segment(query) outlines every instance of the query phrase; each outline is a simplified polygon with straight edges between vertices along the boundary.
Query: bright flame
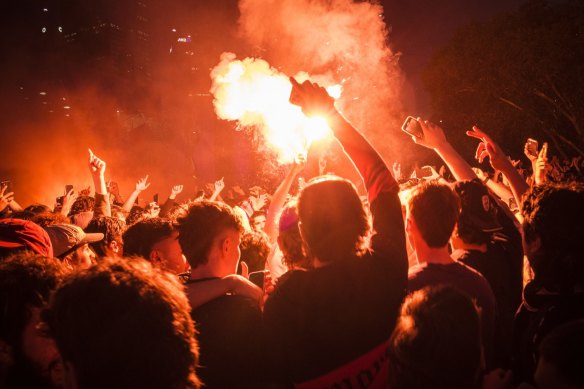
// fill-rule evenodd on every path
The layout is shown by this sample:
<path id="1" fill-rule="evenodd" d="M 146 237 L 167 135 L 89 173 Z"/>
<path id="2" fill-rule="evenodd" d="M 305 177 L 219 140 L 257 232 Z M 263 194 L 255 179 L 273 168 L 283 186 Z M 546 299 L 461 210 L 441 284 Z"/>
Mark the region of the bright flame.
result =
<path id="1" fill-rule="evenodd" d="M 215 111 L 220 118 L 227 120 L 235 120 L 243 127 L 254 127 L 261 130 L 267 145 L 276 152 L 281 163 L 291 162 L 298 154 L 306 154 L 309 147 L 312 142 L 329 136 L 330 130 L 324 117 L 307 118 L 298 107 L 288 102 L 292 86 L 287 76 L 273 68 L 265 60 L 250 58 L 238 61 L 233 53 L 224 53 L 221 57 L 221 62 L 212 70 L 211 75 L 213 82 L 211 92 L 214 96 Z M 327 88 L 329 93 L 333 92 L 337 99 L 343 90 L 340 85 Z M 300 82 L 308 78 L 304 73 L 303 79 L 297 78 Z"/>

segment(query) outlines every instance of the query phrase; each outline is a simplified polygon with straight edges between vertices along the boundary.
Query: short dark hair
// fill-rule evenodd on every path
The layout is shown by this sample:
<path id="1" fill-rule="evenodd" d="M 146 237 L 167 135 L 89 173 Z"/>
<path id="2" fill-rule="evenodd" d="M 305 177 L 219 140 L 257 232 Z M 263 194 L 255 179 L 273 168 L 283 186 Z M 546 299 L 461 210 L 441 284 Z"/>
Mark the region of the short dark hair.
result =
<path id="1" fill-rule="evenodd" d="M 262 231 L 250 231 L 243 234 L 240 245 L 241 253 L 241 261 L 245 261 L 248 266 L 250 272 L 264 270 L 266 261 L 270 251 L 270 243 L 267 234 Z"/>
<path id="2" fill-rule="evenodd" d="M 75 201 L 72 205 L 70 210 L 69 215 L 74 215 L 83 212 L 94 211 L 95 200 L 93 197 L 86 195 L 79 195 Z"/>
<path id="3" fill-rule="evenodd" d="M 460 200 L 457 194 L 447 185 L 432 181 L 427 181 L 422 183 L 413 189 L 408 200 L 408 209 L 415 222 L 418 229 L 423 239 L 429 247 L 437 248 L 446 246 L 449 241 L 460 214 Z"/>
<path id="4" fill-rule="evenodd" d="M 148 262 L 138 258 L 128 258 L 112 259 L 108 258 L 89 269 L 75 273 L 66 279 L 53 296 L 49 307 L 43 316 L 62 356 L 63 360 L 72 364 L 76 371 L 79 388 L 164 388 L 199 387 L 199 382 L 194 370 L 199 357 L 188 301 L 176 277 L 153 268 Z"/>
<path id="5" fill-rule="evenodd" d="M 336 176 L 326 175 L 310 181 L 302 190 L 298 200 L 298 214 L 303 240 L 309 256 L 313 256 L 324 262 L 328 262 L 343 258 L 362 255 L 368 247 L 368 238 L 371 232 L 371 219 L 362 202 L 353 184 L 348 180 Z"/>
<path id="6" fill-rule="evenodd" d="M 531 188 L 525 195 L 522 207 L 524 238 L 526 242 L 531 242 L 538 238 L 541 240 L 541 249 L 534 255 L 530 255 L 528 259 L 537 279 L 548 287 L 570 290 L 584 279 L 584 262 L 581 255 L 584 251 L 584 240 L 581 233 L 584 229 L 584 184 L 575 182 L 562 184 L 548 184 Z"/>
<path id="7" fill-rule="evenodd" d="M 441 285 L 425 287 L 407 296 L 402 306 L 400 316 L 390 340 L 390 375 L 394 385 L 390 387 L 413 389 L 435 387 L 466 389 L 475 387 L 481 365 L 481 337 L 480 318 L 477 308 L 469 296 L 450 286 Z"/>
<path id="8" fill-rule="evenodd" d="M 136 222 L 128 228 L 123 235 L 124 247 L 124 255 L 129 256 L 139 256 L 148 259 L 154 245 L 160 241 L 171 236 L 176 229 L 170 220 L 162 218 L 151 218 Z"/>
<path id="9" fill-rule="evenodd" d="M 126 223 L 122 220 L 116 217 L 106 216 L 102 216 L 91 220 L 84 231 L 88 233 L 100 233 L 104 234 L 104 240 L 89 244 L 94 250 L 98 257 L 102 257 L 106 256 L 105 247 L 113 241 L 120 243 L 123 243 L 122 236 L 126 229 Z"/>
<path id="10" fill-rule="evenodd" d="M 0 338 L 7 342 L 13 349 L 19 350 L 23 331 L 25 326 L 31 318 L 30 311 L 31 307 L 43 308 L 48 301 L 50 294 L 69 270 L 57 259 L 44 257 L 27 251 L 23 251 L 10 256 L 0 261 Z"/>
<path id="11" fill-rule="evenodd" d="M 230 229 L 243 232 L 243 227 L 240 219 L 230 206 L 220 202 L 204 200 L 192 203 L 185 215 L 177 219 L 179 234 L 179 242 L 183 252 L 189 263 L 193 269 L 200 265 L 207 264 L 209 253 L 215 238 L 224 231 Z"/>

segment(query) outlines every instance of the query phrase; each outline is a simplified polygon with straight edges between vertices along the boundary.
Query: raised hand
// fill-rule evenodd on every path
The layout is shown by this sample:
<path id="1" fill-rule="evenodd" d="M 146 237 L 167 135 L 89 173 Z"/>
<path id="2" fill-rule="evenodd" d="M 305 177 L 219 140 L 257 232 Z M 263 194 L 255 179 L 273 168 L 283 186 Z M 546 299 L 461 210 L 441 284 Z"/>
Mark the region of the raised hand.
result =
<path id="1" fill-rule="evenodd" d="M 224 178 L 220 178 L 222 179 L 215 181 L 214 186 L 214 191 L 217 192 L 221 192 L 224 188 L 225 187 Z"/>
<path id="2" fill-rule="evenodd" d="M 66 193 L 63 197 L 63 201 L 61 209 L 61 213 L 66 216 L 68 215 L 71 208 L 78 196 L 79 195 L 75 193 L 73 189 L 70 190 L 70 191 Z"/>
<path id="3" fill-rule="evenodd" d="M 183 191 L 183 185 L 176 185 L 172 187 L 171 192 L 171 197 L 174 198 Z"/>
<path id="4" fill-rule="evenodd" d="M 315 83 L 313 83 L 307 80 L 300 84 L 292 77 L 289 78 L 292 85 L 292 90 L 290 96 L 290 103 L 301 107 L 303 112 L 307 116 L 326 115 L 335 110 L 334 100 L 328 93 L 326 89 Z"/>
<path id="5" fill-rule="evenodd" d="M 489 157 L 491 166 L 496 170 L 505 170 L 506 164 L 510 164 L 510 162 L 502 150 L 487 134 L 476 126 L 473 126 L 472 130 L 466 132 L 466 135 L 473 137 L 481 141 L 478 145 L 475 153 L 475 157 L 481 164 L 485 158 Z"/>
<path id="6" fill-rule="evenodd" d="M 149 175 L 146 175 L 146 176 L 138 180 L 136 184 L 135 189 L 136 191 L 141 192 L 145 190 L 152 184 L 147 182 L 149 177 Z"/>
<path id="7" fill-rule="evenodd" d="M 412 140 L 417 144 L 421 145 L 428 148 L 437 150 L 449 143 L 448 142 L 442 129 L 442 128 L 426 120 L 419 119 L 415 119 L 419 122 L 424 134 L 423 139 L 412 135 Z"/>
<path id="8" fill-rule="evenodd" d="M 88 163 L 90 171 L 92 175 L 98 175 L 103 176 L 105 172 L 106 168 L 106 162 L 103 160 L 99 158 L 93 153 L 91 149 L 88 149 L 89 155 L 89 161 Z"/>
<path id="9" fill-rule="evenodd" d="M 538 154 L 536 161 L 533 165 L 534 171 L 534 180 L 536 185 L 542 185 L 548 181 L 547 177 L 547 173 L 551 170 L 551 166 L 548 162 L 547 154 L 548 148 L 548 144 L 544 143 L 541 149 Z"/>
<path id="10" fill-rule="evenodd" d="M 524 153 L 528 159 L 532 162 L 532 164 L 537 160 L 539 152 L 538 153 L 537 146 L 537 141 L 533 139 L 529 138 L 526 142 L 524 146 Z"/>
<path id="11" fill-rule="evenodd" d="M 0 189 L 0 212 L 2 212 L 14 199 L 14 193 L 12 192 L 6 192 L 7 188 L 7 186 L 2 186 Z"/>
<path id="12" fill-rule="evenodd" d="M 249 200 L 255 212 L 260 210 L 266 205 L 267 201 L 267 196 L 266 194 L 262 194 L 258 196 L 251 196 L 250 195 Z"/>

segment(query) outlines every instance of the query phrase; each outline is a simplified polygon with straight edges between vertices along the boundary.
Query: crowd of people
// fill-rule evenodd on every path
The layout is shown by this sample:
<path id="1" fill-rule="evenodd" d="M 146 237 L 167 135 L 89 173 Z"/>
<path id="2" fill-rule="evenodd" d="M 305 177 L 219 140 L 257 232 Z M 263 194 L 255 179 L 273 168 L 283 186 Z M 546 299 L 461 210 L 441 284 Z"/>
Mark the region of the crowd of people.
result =
<path id="1" fill-rule="evenodd" d="M 525 169 L 505 155 L 500 146 L 478 126 L 468 130 L 469 142 L 477 142 L 476 160 L 488 160 L 494 174 L 472 167 L 449 142 L 440 126 L 417 118 L 424 135 L 411 137 L 415 143 L 435 151 L 446 167 L 418 169 L 407 178 L 396 163 L 391 170 L 369 142 L 338 111 L 325 89 L 308 81 L 299 84 L 292 78 L 291 103 L 299 105 L 306 115 L 325 115 L 336 139 L 362 177 L 366 193 L 360 193 L 351 181 L 326 172 L 305 182 L 298 179 L 307 161 L 299 156 L 273 194 L 254 186 L 247 193 L 239 187 L 226 188 L 222 178 L 189 200 L 177 202 L 184 186 L 174 185 L 166 202 L 137 206 L 136 199 L 149 187 L 148 175 L 137 182 L 134 190 L 124 201 L 116 184 L 105 181 L 106 162 L 89 149 L 88 169 L 94 183 L 93 191 L 69 188 L 54 207 L 38 204 L 22 207 L 5 184 L 0 190 L 0 388 L 459 388 L 584 388 L 584 190 L 580 158 L 563 163 L 548 157 L 548 145 L 528 140 L 524 151 L 531 167 Z"/>

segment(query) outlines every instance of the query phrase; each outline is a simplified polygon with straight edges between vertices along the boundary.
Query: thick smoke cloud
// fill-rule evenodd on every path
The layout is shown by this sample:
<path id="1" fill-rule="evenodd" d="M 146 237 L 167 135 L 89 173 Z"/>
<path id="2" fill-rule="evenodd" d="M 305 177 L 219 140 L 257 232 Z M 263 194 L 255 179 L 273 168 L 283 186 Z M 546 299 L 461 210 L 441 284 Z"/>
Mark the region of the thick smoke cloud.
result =
<path id="1" fill-rule="evenodd" d="M 239 5 L 241 15 L 239 21 L 240 33 L 262 58 L 286 74 L 295 74 L 302 70 L 309 73 L 311 78 L 329 85 L 342 84 L 343 94 L 338 105 L 347 117 L 370 138 L 381 153 L 394 160 L 397 143 L 404 140 L 398 130 L 402 115 L 400 91 L 403 77 L 398 65 L 398 56 L 392 52 L 388 45 L 388 29 L 384 21 L 382 5 L 373 3 L 344 0 L 240 0 Z"/>

